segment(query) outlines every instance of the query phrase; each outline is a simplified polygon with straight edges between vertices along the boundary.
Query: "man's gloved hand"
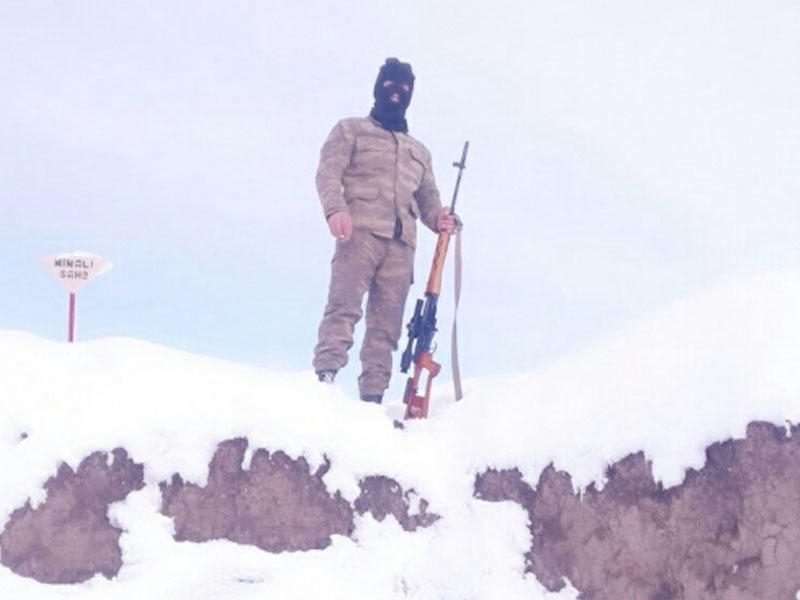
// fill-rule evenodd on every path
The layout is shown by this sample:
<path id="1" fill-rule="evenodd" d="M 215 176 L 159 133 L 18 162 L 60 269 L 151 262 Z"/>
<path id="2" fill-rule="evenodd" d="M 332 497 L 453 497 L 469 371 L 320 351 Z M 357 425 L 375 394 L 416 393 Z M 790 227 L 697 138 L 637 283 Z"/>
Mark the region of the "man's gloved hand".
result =
<path id="1" fill-rule="evenodd" d="M 436 226 L 438 232 L 445 232 L 449 234 L 453 234 L 462 229 L 463 225 L 459 217 L 455 214 L 451 214 L 449 207 L 442 207 L 437 215 Z"/>
<path id="2" fill-rule="evenodd" d="M 340 211 L 330 215 L 327 220 L 331 234 L 339 241 L 346 241 L 352 236 L 352 220 L 350 214 L 344 211 Z"/>

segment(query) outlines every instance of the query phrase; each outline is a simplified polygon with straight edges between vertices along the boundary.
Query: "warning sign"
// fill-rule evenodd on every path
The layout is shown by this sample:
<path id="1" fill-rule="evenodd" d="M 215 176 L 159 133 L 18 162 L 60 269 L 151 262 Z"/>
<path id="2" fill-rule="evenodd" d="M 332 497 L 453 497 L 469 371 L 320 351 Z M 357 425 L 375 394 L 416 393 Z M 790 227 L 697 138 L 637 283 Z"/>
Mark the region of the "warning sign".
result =
<path id="1" fill-rule="evenodd" d="M 46 257 L 43 261 L 48 269 L 73 293 L 85 282 L 109 270 L 113 264 L 107 260 L 95 255 L 83 252 L 75 252 Z"/>

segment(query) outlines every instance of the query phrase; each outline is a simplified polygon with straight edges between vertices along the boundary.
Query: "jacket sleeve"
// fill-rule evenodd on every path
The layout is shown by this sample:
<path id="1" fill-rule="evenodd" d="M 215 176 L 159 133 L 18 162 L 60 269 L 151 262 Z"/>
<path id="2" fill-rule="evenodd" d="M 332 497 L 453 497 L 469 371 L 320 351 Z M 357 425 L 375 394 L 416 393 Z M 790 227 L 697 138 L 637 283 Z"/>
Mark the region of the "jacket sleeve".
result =
<path id="1" fill-rule="evenodd" d="M 320 160 L 316 176 L 316 186 L 326 220 L 333 213 L 349 210 L 343 192 L 342 176 L 351 159 L 355 138 L 340 120 L 332 130 L 323 145 L 320 154 Z"/>
<path id="2" fill-rule="evenodd" d="M 420 210 L 420 219 L 432 231 L 437 232 L 436 223 L 438 213 L 442 206 L 439 192 L 434 178 L 430 153 L 425 148 L 425 167 L 421 183 L 414 193 L 415 199 Z"/>

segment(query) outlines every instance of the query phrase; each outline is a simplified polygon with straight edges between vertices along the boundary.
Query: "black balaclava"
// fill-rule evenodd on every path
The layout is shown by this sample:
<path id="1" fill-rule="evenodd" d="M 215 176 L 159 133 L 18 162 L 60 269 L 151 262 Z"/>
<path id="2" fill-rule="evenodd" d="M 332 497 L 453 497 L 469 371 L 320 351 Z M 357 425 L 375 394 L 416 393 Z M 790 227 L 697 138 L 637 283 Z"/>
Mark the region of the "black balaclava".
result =
<path id="1" fill-rule="evenodd" d="M 401 62 L 396 58 L 387 58 L 380 70 L 374 86 L 373 94 L 375 101 L 370 114 L 383 128 L 392 131 L 408 132 L 408 128 L 405 116 L 405 112 L 409 104 L 413 93 L 414 75 L 410 64 Z M 399 97 L 399 102 L 395 103 L 391 102 L 390 97 L 396 93 Z M 387 87 L 383 87 L 384 81 L 391 81 L 394 83 Z M 402 88 L 402 83 L 407 83 L 409 87 L 409 92 Z"/>

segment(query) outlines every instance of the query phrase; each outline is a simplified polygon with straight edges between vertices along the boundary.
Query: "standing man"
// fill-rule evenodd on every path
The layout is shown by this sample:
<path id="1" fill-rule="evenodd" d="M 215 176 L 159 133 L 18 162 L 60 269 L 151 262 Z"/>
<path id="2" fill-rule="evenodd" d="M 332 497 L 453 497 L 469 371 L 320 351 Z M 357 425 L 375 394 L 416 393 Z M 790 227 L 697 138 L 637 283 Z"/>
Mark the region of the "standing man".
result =
<path id="1" fill-rule="evenodd" d="M 319 329 L 319 339 L 314 351 L 313 365 L 320 381 L 333 382 L 335 375 L 347 362 L 355 325 L 361 319 L 363 298 L 366 293 L 366 329 L 360 355 L 362 370 L 358 382 L 361 400 L 380 403 L 391 378 L 393 351 L 397 350 L 406 298 L 412 281 L 417 217 L 434 232 L 454 232 L 456 220 L 441 203 L 432 170 L 430 153 L 424 145 L 409 135 L 405 113 L 413 94 L 414 77 L 410 64 L 389 57 L 380 69 L 373 89 L 374 105 L 368 117 L 343 119 L 336 124 L 322 147 L 316 183 L 325 218 L 336 243 L 327 303 Z"/>

